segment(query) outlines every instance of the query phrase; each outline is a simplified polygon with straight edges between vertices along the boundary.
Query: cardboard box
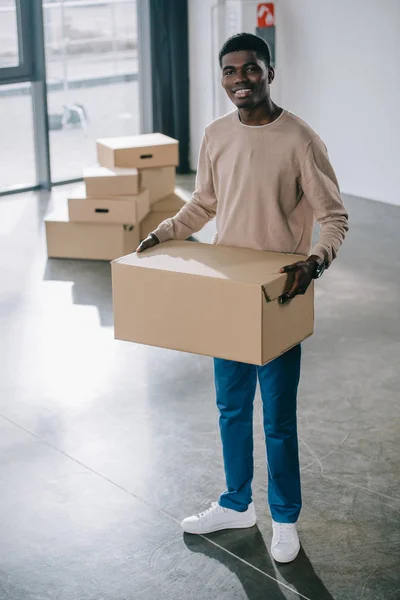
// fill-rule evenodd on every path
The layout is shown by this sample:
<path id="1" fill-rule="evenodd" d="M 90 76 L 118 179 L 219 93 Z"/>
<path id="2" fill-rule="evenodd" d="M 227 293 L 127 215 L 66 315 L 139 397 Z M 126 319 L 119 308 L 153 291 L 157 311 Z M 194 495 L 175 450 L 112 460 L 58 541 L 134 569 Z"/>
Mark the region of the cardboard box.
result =
<path id="1" fill-rule="evenodd" d="M 66 258 L 100 260 L 112 260 L 135 251 L 139 243 L 139 227 L 131 225 L 94 224 L 73 222 L 69 221 L 65 210 L 48 215 L 45 220 L 48 258 Z"/>
<path id="2" fill-rule="evenodd" d="M 295 298 L 286 304 L 280 304 L 279 299 L 286 289 L 288 275 L 278 273 L 280 267 L 305 258 L 296 255 L 273 253 L 190 242 L 174 242 L 161 244 L 141 254 L 132 254 L 114 261 L 112 267 L 115 339 L 123 340 L 259 365 L 267 363 L 312 334 L 314 317 L 312 284 L 306 294 Z"/>
<path id="3" fill-rule="evenodd" d="M 103 167 L 90 167 L 83 170 L 83 176 L 86 189 L 86 196 L 90 198 L 106 198 L 112 196 L 131 196 L 139 193 L 139 172 L 136 168 L 128 169 L 115 168 L 111 169 Z"/>
<path id="4" fill-rule="evenodd" d="M 149 190 L 149 197 L 151 205 L 163 198 L 173 193 L 175 188 L 176 171 L 174 166 L 169 166 L 165 167 L 143 169 L 139 173 L 139 186 Z"/>
<path id="5" fill-rule="evenodd" d="M 151 205 L 151 212 L 170 212 L 172 217 L 173 216 L 178 213 L 180 209 L 184 206 L 191 196 L 191 194 L 182 190 L 179 188 L 175 188 L 174 193 L 171 194 L 161 199 L 157 202 Z"/>
<path id="6" fill-rule="evenodd" d="M 93 199 L 87 198 L 83 195 L 76 193 L 68 199 L 68 203 L 69 217 L 71 221 L 83 222 L 100 223 L 133 224 L 139 224 L 149 212 L 150 208 L 149 203 L 149 195 L 147 190 L 142 190 L 137 196 L 112 199 Z"/>
<path id="7" fill-rule="evenodd" d="M 150 213 L 145 217 L 140 226 L 140 234 L 141 240 L 145 239 L 148 235 L 158 227 L 161 222 L 176 215 L 185 203 L 190 198 L 190 194 L 184 192 L 176 188 L 175 193 L 170 195 L 154 204 L 150 208 Z"/>
<path id="8" fill-rule="evenodd" d="M 117 167 L 130 168 L 134 167 L 140 169 L 153 167 L 172 166 L 177 166 L 179 163 L 178 146 L 178 141 L 174 139 L 159 133 L 131 136 L 99 139 L 97 142 L 97 151 L 98 161 L 101 166 L 109 168 Z"/>

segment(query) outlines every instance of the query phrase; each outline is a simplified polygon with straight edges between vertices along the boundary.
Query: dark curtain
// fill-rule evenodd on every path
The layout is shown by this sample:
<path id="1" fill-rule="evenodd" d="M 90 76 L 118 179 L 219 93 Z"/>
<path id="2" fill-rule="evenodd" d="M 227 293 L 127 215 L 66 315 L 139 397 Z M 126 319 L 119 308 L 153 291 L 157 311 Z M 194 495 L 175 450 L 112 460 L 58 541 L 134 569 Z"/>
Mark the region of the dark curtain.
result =
<path id="1" fill-rule="evenodd" d="M 152 68 L 153 114 L 153 123 L 154 131 L 170 136 L 179 140 L 179 156 L 180 162 L 177 173 L 189 173 L 189 79 L 188 14 L 187 0 L 150 0 L 150 21 Z"/>

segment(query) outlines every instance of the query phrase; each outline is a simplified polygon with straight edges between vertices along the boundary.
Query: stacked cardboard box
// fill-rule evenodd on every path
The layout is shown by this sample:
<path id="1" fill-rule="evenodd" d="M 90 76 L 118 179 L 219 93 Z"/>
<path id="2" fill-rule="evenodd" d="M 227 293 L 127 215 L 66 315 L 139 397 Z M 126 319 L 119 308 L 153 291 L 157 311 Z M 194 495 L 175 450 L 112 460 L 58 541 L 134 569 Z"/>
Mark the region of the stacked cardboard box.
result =
<path id="1" fill-rule="evenodd" d="M 46 217 L 46 228 L 48 257 L 56 257 L 110 260 L 133 252 L 141 240 L 163 220 L 176 214 L 185 203 L 185 196 L 175 189 L 175 170 L 178 163 L 178 141 L 157 133 L 126 137 L 101 139 L 97 141 L 97 151 L 99 166 L 85 169 L 83 174 L 85 187 L 83 191 L 76 192 L 68 197 L 68 214 L 64 209 Z"/>
<path id="2" fill-rule="evenodd" d="M 178 141 L 158 133 L 125 138 L 117 138 L 98 140 L 97 145 L 97 154 L 99 164 L 109 168 L 121 167 L 125 168 L 135 166 L 139 171 L 139 188 L 146 188 L 149 192 L 150 209 L 148 214 L 140 224 L 140 236 L 142 240 L 164 220 L 175 215 L 185 203 L 185 195 L 175 188 L 176 168 L 179 162 Z"/>

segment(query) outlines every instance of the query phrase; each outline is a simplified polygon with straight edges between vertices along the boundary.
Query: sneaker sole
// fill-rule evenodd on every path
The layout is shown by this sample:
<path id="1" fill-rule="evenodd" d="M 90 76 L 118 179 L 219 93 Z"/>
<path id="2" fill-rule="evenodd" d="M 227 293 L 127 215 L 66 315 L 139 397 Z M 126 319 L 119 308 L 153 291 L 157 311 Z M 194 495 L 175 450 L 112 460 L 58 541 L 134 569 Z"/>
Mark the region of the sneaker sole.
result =
<path id="1" fill-rule="evenodd" d="M 191 531 L 187 530 L 182 524 L 181 526 L 184 532 L 187 533 L 194 535 L 205 535 L 207 534 L 225 530 L 234 529 L 244 529 L 253 527 L 257 524 L 255 519 L 254 522 L 253 522 L 246 524 L 235 525 L 235 524 L 224 525 L 219 527 L 204 531 Z"/>
<path id="2" fill-rule="evenodd" d="M 274 560 L 274 561 L 280 564 L 286 564 L 292 562 L 298 557 L 300 551 L 300 547 L 296 554 L 292 557 L 285 560 L 276 559 L 273 555 L 272 551 L 271 553 Z"/>

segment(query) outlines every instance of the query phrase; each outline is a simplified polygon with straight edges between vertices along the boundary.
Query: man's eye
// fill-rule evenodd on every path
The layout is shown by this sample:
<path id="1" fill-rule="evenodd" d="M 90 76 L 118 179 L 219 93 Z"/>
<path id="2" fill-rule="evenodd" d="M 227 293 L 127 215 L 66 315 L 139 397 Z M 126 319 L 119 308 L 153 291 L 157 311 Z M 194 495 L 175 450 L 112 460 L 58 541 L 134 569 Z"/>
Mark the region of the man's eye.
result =
<path id="1" fill-rule="evenodd" d="M 254 71 L 257 69 L 253 66 L 251 66 L 247 68 L 247 71 Z"/>
<path id="2" fill-rule="evenodd" d="M 232 75 L 233 73 L 233 71 L 231 70 L 227 71 L 225 71 L 225 75 Z"/>

